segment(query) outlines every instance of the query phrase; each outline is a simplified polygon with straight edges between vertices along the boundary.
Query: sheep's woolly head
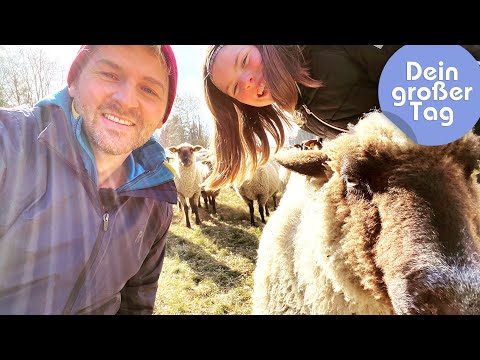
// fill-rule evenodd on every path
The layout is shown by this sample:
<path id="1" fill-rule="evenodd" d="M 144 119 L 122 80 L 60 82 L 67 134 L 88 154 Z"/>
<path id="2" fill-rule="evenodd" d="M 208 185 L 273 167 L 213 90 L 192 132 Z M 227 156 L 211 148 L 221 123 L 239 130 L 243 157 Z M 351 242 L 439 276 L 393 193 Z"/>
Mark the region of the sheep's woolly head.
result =
<path id="1" fill-rule="evenodd" d="M 374 111 L 365 115 L 363 119 L 355 126 L 350 127 L 350 132 L 340 134 L 337 138 L 324 141 L 320 151 L 306 152 L 281 152 L 276 156 L 276 160 L 285 167 L 308 176 L 318 176 L 330 169 L 339 172 L 347 154 L 351 157 L 360 160 L 366 157 L 384 156 L 397 157 L 413 151 L 429 152 L 433 154 L 440 154 L 445 157 L 450 155 L 456 158 L 465 165 L 465 169 L 468 173 L 474 170 L 477 165 L 477 159 L 480 159 L 480 143 L 477 136 L 470 132 L 460 139 L 447 145 L 429 147 L 416 144 L 379 111 Z"/>
<path id="2" fill-rule="evenodd" d="M 205 149 L 199 145 L 194 146 L 188 143 L 183 143 L 176 146 L 170 146 L 167 150 L 174 154 L 177 154 L 178 158 L 180 162 L 183 166 L 188 167 L 195 163 L 196 159 L 195 153 Z"/>
<path id="3" fill-rule="evenodd" d="M 475 178 L 472 174 L 480 157 L 480 138 L 470 132 L 455 142 L 440 146 L 424 146 L 416 144 L 381 113 L 376 111 L 366 115 L 350 132 L 324 142 L 321 150 L 280 152 L 276 157 L 277 161 L 286 168 L 314 179 L 321 179 L 320 197 L 330 208 L 335 209 L 334 215 L 325 217 L 323 224 L 336 238 L 343 263 L 347 265 L 362 287 L 384 304 L 390 304 L 396 313 L 408 314 L 417 313 L 480 313 L 480 191 Z"/>

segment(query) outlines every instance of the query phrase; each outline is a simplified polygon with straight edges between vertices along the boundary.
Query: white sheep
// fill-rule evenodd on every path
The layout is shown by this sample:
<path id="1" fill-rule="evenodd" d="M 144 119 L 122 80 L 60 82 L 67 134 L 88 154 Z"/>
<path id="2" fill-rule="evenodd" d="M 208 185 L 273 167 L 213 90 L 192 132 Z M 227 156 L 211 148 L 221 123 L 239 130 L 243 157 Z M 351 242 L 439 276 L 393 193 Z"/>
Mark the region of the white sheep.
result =
<path id="1" fill-rule="evenodd" d="M 196 157 L 195 153 L 203 149 L 203 147 L 199 145 L 194 146 L 188 143 L 183 143 L 177 146 L 172 146 L 168 148 L 169 151 L 177 155 L 178 161 L 172 164 L 176 170 L 177 173 L 174 179 L 177 190 L 180 203 L 180 208 L 183 208 L 185 214 L 186 226 L 191 229 L 189 217 L 189 207 L 186 199 L 188 199 L 192 211 L 195 215 L 197 226 L 201 223 L 200 217 L 198 211 L 198 205 L 201 189 L 201 185 L 205 171 L 206 166 L 196 161 Z"/>
<path id="2" fill-rule="evenodd" d="M 285 168 L 287 167 L 282 166 L 273 158 L 271 158 L 270 161 L 275 167 L 277 171 L 280 182 L 280 186 L 279 191 L 284 192 L 285 192 L 285 190 L 292 172 L 290 171 L 292 170 Z M 294 148 L 284 149 L 281 151 L 300 151 L 299 149 L 294 147 Z"/>
<path id="3" fill-rule="evenodd" d="M 282 152 L 275 157 L 284 166 L 294 171 L 278 207 L 263 230 L 259 244 L 257 263 L 254 273 L 253 314 L 480 314 L 480 188 L 472 174 L 480 155 L 480 139 L 471 132 L 455 142 L 440 146 L 421 146 L 414 143 L 382 114 L 376 111 L 366 115 L 350 132 L 324 142 L 322 150 Z"/>
<path id="4" fill-rule="evenodd" d="M 254 201 L 258 201 L 258 209 L 261 217 L 262 223 L 266 223 L 264 213 L 264 209 L 267 216 L 271 216 L 270 215 L 267 203 L 270 198 L 273 198 L 274 208 L 275 210 L 277 207 L 277 192 L 281 190 L 281 186 L 278 171 L 275 165 L 270 161 L 265 164 L 257 168 L 251 179 L 248 179 L 239 185 L 234 185 L 233 188 L 237 193 L 245 202 L 249 206 L 251 225 L 255 226 L 256 225 L 254 217 Z"/>

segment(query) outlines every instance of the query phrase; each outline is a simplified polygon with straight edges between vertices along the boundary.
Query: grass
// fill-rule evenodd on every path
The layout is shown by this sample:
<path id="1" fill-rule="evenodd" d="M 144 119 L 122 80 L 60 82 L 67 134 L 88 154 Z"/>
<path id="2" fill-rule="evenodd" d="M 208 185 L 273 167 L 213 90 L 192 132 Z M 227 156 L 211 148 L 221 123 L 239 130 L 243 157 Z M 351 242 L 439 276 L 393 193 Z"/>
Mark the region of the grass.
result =
<path id="1" fill-rule="evenodd" d="M 203 202 L 199 212 L 202 221 L 202 225 L 196 225 L 194 215 L 190 214 L 192 229 L 186 228 L 184 213 L 174 206 L 174 215 L 167 239 L 167 252 L 159 282 L 154 311 L 154 315 L 169 314 L 188 314 L 209 315 L 232 314 L 238 315 L 251 313 L 251 297 L 253 284 L 252 275 L 255 265 L 259 239 L 264 226 L 261 222 L 257 208 L 255 208 L 257 227 L 251 227 L 248 207 L 230 187 L 222 190 L 217 198 L 217 214 L 213 215 L 205 210 Z"/>

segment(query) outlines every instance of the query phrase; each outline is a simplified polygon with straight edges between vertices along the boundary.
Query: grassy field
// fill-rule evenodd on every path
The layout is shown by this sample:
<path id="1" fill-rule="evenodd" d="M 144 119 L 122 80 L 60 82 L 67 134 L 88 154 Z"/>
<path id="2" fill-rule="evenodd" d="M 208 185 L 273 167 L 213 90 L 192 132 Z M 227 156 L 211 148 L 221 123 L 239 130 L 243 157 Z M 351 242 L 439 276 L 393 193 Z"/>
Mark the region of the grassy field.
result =
<path id="1" fill-rule="evenodd" d="M 192 229 L 186 228 L 184 214 L 174 205 L 174 216 L 167 240 L 167 253 L 160 279 L 154 311 L 154 315 L 169 314 L 214 314 L 251 314 L 252 277 L 260 235 L 264 226 L 261 222 L 255 202 L 255 212 L 257 227 L 250 226 L 250 218 L 248 207 L 230 187 L 222 190 L 217 198 L 217 215 L 212 215 L 205 210 L 202 198 L 202 207 L 199 211 L 203 224 L 196 226 L 194 215 L 190 216 Z M 273 212 L 271 204 L 269 211 Z"/>

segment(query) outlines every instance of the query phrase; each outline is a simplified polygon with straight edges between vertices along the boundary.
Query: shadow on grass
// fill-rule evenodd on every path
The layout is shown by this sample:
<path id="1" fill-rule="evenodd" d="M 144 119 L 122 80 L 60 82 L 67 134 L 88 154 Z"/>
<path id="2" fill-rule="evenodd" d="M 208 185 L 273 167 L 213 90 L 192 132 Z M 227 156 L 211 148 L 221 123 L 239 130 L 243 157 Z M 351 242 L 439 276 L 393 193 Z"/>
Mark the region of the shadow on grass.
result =
<path id="1" fill-rule="evenodd" d="M 182 237 L 177 236 L 171 232 L 168 234 L 167 245 L 167 256 L 173 256 L 177 255 L 182 261 L 186 262 L 196 275 L 194 280 L 196 284 L 207 278 L 211 279 L 214 282 L 221 288 L 225 290 L 237 287 L 242 281 L 244 274 L 232 270 L 227 266 L 219 262 L 205 251 L 202 247 L 193 243 Z"/>
<path id="2" fill-rule="evenodd" d="M 242 200 L 234 206 L 217 201 L 217 214 L 212 214 L 212 207 L 207 212 L 202 199 L 202 207 L 199 207 L 199 213 L 202 223 L 199 228 L 203 235 L 209 239 L 218 246 L 240 256 L 244 257 L 254 264 L 256 263 L 257 251 L 259 243 L 259 236 L 246 230 L 252 228 L 250 221 L 250 216 L 248 207 Z M 260 229 L 260 234 L 265 225 L 261 221 L 258 211 L 258 205 L 255 201 L 255 213 L 256 229 Z M 176 208 L 181 219 L 180 223 L 185 225 L 184 212 Z M 194 224 L 194 215 L 190 214 L 190 220 L 195 229 L 198 225 Z M 269 202 L 270 216 L 273 212 L 273 201 L 271 205 Z M 269 217 L 265 216 L 268 222 Z"/>
<path id="3" fill-rule="evenodd" d="M 209 205 L 209 210 L 206 210 L 203 199 L 199 208 L 199 213 L 201 220 L 212 220 L 216 219 L 222 221 L 233 222 L 245 226 L 250 226 L 250 214 L 248 206 L 232 188 L 227 188 L 222 190 L 216 200 L 216 206 L 217 214 L 213 214 L 211 205 Z M 256 227 L 263 229 L 264 224 L 262 223 L 258 207 L 258 202 L 254 200 L 254 218 L 256 223 Z M 273 200 L 271 197 L 267 202 L 270 215 L 275 211 Z M 277 207 L 283 194 L 279 193 L 277 196 Z M 265 215 L 265 220 L 268 221 L 269 216 Z M 190 219 L 192 219 L 194 215 L 190 214 Z M 184 216 L 183 211 L 182 214 Z"/>
<path id="4" fill-rule="evenodd" d="M 215 244 L 247 259 L 254 264 L 256 263 L 256 259 L 259 240 L 256 236 L 240 228 L 221 222 L 215 218 L 211 218 L 210 221 L 214 224 L 212 225 L 205 223 L 201 225 L 201 232 L 207 237 L 213 240 Z"/>
<path id="5" fill-rule="evenodd" d="M 220 210 L 217 206 L 217 214 L 207 213 L 205 209 L 202 209 L 200 215 L 203 219 L 207 220 L 214 225 L 210 225 L 206 222 L 200 226 L 202 233 L 209 238 L 214 240 L 217 245 L 244 257 L 254 263 L 256 262 L 257 251 L 259 243 L 259 236 L 253 234 L 246 230 L 252 228 L 250 221 L 250 216 L 247 205 L 245 203 L 245 209 L 224 204 L 222 204 Z M 266 224 L 261 223 L 261 218 L 255 214 L 256 226 L 253 228 L 260 229 L 260 234 Z M 267 215 L 265 220 L 269 221 Z"/>
<path id="6" fill-rule="evenodd" d="M 208 220 L 216 219 L 218 220 L 236 223 L 250 227 L 250 215 L 248 205 L 244 204 L 240 207 L 233 207 L 226 204 L 222 204 L 221 207 L 217 205 L 217 214 L 207 213 L 205 209 L 202 209 L 200 215 L 201 219 L 210 219 Z M 256 227 L 263 229 L 264 225 L 266 225 L 261 222 L 261 218 L 258 209 L 258 204 L 255 200 L 254 211 L 254 218 L 256 223 Z M 269 205 L 270 216 L 273 212 L 273 205 Z M 269 216 L 265 215 L 265 220 L 268 221 Z"/>

